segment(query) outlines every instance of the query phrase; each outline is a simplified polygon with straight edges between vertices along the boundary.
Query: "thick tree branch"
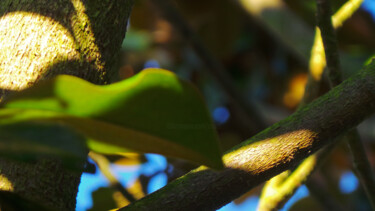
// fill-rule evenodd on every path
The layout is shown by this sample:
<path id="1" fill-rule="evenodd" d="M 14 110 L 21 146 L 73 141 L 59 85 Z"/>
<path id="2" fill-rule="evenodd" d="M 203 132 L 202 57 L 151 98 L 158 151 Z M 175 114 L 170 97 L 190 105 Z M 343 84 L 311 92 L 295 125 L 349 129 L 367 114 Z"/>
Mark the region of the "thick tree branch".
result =
<path id="1" fill-rule="evenodd" d="M 128 17 L 133 4 L 133 0 L 114 0 L 108 1 L 92 0 L 0 0 L 0 100 L 9 90 L 19 90 L 30 86 L 40 80 L 60 74 L 68 74 L 77 76 L 97 84 L 104 84 L 110 82 L 116 68 L 116 64 L 122 42 L 125 34 Z M 36 163 L 22 163 L 0 158 L 0 190 L 13 192 L 21 197 L 52 208 L 56 210 L 74 210 L 76 203 L 76 195 L 81 176 L 81 172 L 71 172 L 65 168 L 56 160 L 42 159 Z"/>
<path id="2" fill-rule="evenodd" d="M 337 41 L 332 22 L 331 17 L 331 12 L 330 1 L 326 0 L 317 0 L 317 19 L 318 25 L 321 31 L 322 40 L 323 40 L 328 70 L 329 79 L 332 86 L 335 86 L 341 83 L 342 79 L 340 67 L 340 61 L 339 59 Z M 375 209 L 375 178 L 371 168 L 371 166 L 366 156 L 366 153 L 357 130 L 352 130 L 347 134 L 348 142 L 348 146 L 350 150 L 352 157 L 355 171 L 358 176 L 373 209 Z"/>
<path id="3" fill-rule="evenodd" d="M 358 124 L 374 112 L 375 106 L 375 59 L 370 65 L 329 92 L 298 111 L 286 119 L 274 125 L 226 153 L 223 157 L 226 169 L 218 172 L 202 167 L 197 169 L 169 184 L 160 190 L 122 209 L 124 210 L 211 210 L 219 208 L 261 183 L 282 172 L 295 166 L 304 159 L 321 148 L 333 142 L 335 138 Z"/>
<path id="4" fill-rule="evenodd" d="M 331 65 L 339 65 L 338 50 L 334 30 L 341 26 L 344 21 L 349 18 L 360 7 L 362 0 L 350 0 L 343 5 L 332 17 L 332 25 L 331 22 L 330 9 L 329 5 L 325 4 L 326 9 L 322 11 L 321 3 L 318 8 L 318 20 L 326 25 L 324 28 L 325 33 L 328 29 L 328 34 L 323 34 L 326 42 L 327 42 L 327 35 L 334 39 L 329 40 L 328 49 L 323 47 L 323 43 L 321 33 L 318 27 L 317 28 L 313 47 L 309 65 L 310 69 L 309 74 L 308 81 L 306 85 L 304 97 L 299 107 L 301 107 L 316 98 L 324 68 L 326 67 L 325 49 L 329 53 L 336 52 L 336 55 L 330 55 L 329 59 L 333 56 L 337 63 L 333 63 L 330 61 L 328 69 L 330 77 L 330 83 L 335 86 L 342 82 L 341 77 L 340 67 Z M 286 175 L 282 176 L 277 176 L 268 181 L 263 189 L 261 198 L 258 206 L 258 210 L 272 210 L 283 205 L 294 193 L 300 185 L 304 183 L 322 161 L 331 152 L 334 147 L 324 149 L 323 153 L 313 155 L 303 161 L 298 168 L 293 171 L 293 173 L 289 171 L 290 176 L 285 179 Z M 365 154 L 361 154 L 360 160 L 367 160 Z M 361 145 L 359 138 L 354 144 Z M 272 182 L 272 180 L 283 180 L 277 183 Z M 359 155 L 357 154 L 353 156 L 355 158 Z M 353 142 L 352 140 L 348 142 Z"/>

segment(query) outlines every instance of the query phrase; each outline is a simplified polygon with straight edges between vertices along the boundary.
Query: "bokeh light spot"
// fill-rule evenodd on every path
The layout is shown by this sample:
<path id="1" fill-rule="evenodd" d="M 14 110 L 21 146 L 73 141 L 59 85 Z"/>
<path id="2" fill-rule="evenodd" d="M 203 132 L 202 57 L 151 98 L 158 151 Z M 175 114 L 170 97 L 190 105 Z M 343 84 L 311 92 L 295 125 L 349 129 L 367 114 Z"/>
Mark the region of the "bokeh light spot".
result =
<path id="1" fill-rule="evenodd" d="M 144 69 L 149 68 L 160 68 L 160 65 L 158 61 L 153 59 L 146 61 L 144 65 Z"/>
<path id="2" fill-rule="evenodd" d="M 364 0 L 364 2 L 362 4 L 362 8 L 371 14 L 373 19 L 375 20 L 375 1 L 373 0 Z"/>
<path id="3" fill-rule="evenodd" d="M 359 184 L 357 177 L 350 171 L 349 171 L 342 173 L 339 183 L 339 187 L 341 192 L 346 194 L 350 193 L 354 191 L 358 188 L 358 184 Z"/>
<path id="4" fill-rule="evenodd" d="M 219 124 L 223 124 L 228 121 L 228 120 L 230 116 L 229 110 L 225 107 L 216 107 L 218 108 L 214 109 L 213 114 L 213 118 L 215 122 Z"/>

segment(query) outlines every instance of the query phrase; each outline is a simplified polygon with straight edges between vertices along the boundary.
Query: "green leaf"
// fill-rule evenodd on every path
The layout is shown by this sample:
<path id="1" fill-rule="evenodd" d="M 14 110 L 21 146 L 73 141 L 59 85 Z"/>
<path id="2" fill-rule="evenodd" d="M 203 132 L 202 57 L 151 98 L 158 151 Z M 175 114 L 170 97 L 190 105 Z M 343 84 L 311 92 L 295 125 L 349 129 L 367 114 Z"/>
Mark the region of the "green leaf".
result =
<path id="1" fill-rule="evenodd" d="M 222 167 L 221 154 L 216 133 L 212 121 L 201 96 L 191 84 L 180 80 L 171 72 L 159 69 L 148 69 L 124 81 L 110 85 L 102 86 L 97 86 L 78 78 L 72 76 L 62 75 L 52 80 L 42 82 L 33 87 L 16 94 L 9 98 L 3 105 L 3 111 L 0 110 L 0 125 L 26 121 L 59 122 L 71 126 L 90 138 L 88 145 L 90 149 L 102 153 L 120 153 L 132 150 L 142 152 L 157 153 L 189 160 L 217 168 Z"/>
<path id="2" fill-rule="evenodd" d="M 62 163 L 67 167 L 73 170 L 81 170 L 83 167 L 87 159 L 88 150 L 85 144 L 85 139 L 82 135 L 78 134 L 70 129 L 57 124 L 50 124 L 22 122 L 21 123 L 2 125 L 0 128 L 0 155 L 19 160 L 31 162 L 36 161 L 42 158 L 54 158 L 57 156 L 61 159 Z"/>

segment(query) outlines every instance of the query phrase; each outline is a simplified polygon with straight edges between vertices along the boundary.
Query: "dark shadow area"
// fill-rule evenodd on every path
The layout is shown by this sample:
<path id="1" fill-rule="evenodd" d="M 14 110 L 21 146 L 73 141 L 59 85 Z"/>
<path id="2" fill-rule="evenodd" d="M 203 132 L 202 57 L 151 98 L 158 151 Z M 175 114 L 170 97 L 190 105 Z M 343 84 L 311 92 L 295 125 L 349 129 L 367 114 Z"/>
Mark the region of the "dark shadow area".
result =
<path id="1" fill-rule="evenodd" d="M 50 65 L 52 66 L 45 67 L 45 73 L 42 78 L 41 80 L 51 79 L 57 75 L 62 74 L 70 75 L 85 79 L 91 82 L 91 83 L 95 83 L 96 82 L 95 77 L 99 77 L 97 73 L 96 74 L 97 71 L 95 67 L 92 63 L 85 61 L 72 60 L 68 60 L 66 61 L 60 62 Z"/>
<path id="2" fill-rule="evenodd" d="M 36 203 L 24 198 L 19 196 L 19 195 L 6 191 L 0 191 L 0 201 L 2 210 L 10 211 L 25 210 L 32 210 L 47 211 L 51 211 L 54 209 L 47 207 L 49 208 L 40 205 Z"/>

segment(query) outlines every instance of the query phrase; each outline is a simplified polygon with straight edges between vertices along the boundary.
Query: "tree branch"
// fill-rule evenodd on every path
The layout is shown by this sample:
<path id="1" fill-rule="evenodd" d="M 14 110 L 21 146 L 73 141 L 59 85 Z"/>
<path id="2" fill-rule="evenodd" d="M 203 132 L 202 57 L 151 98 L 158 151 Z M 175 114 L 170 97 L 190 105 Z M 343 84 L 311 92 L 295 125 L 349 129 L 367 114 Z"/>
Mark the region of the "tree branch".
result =
<path id="1" fill-rule="evenodd" d="M 199 37 L 189 25 L 183 16 L 179 12 L 175 5 L 169 0 L 152 0 L 151 2 L 158 8 L 159 8 L 166 20 L 168 20 L 173 26 L 191 45 L 195 52 L 206 66 L 208 74 L 210 74 L 220 87 L 225 95 L 229 98 L 230 102 L 233 106 L 236 117 L 242 122 L 241 126 L 250 131 L 254 134 L 260 131 L 266 127 L 266 124 L 256 108 L 255 104 L 242 96 L 240 91 L 234 86 L 230 76 L 225 68 L 219 60 L 213 56 Z"/>
<path id="2" fill-rule="evenodd" d="M 292 172 L 288 171 L 290 176 L 286 177 L 288 175 L 279 176 L 279 175 L 273 178 L 267 183 L 263 189 L 261 198 L 258 206 L 258 210 L 272 210 L 283 205 L 294 193 L 300 185 L 304 183 L 317 167 L 318 163 L 321 163 L 325 156 L 331 152 L 334 147 L 324 149 L 323 153 L 313 155 L 303 161 L 298 168 Z M 339 61 L 338 52 L 334 30 L 342 25 L 342 23 L 352 15 L 360 6 L 363 0 L 351 0 L 343 5 L 332 17 L 332 23 L 331 25 L 330 13 L 330 9 L 329 5 L 324 5 L 329 8 L 322 12 L 322 7 L 318 8 L 318 20 L 325 23 L 325 27 L 324 31 L 329 30 L 328 34 L 333 39 L 327 41 L 327 34 L 324 34 L 325 41 L 330 42 L 328 48 L 328 53 L 336 52 L 336 55 L 332 55 L 338 63 L 330 63 L 329 69 L 331 78 L 330 82 L 334 87 L 341 82 L 341 73 L 338 61 Z M 322 39 L 321 33 L 318 27 L 317 28 L 309 65 L 310 69 L 308 79 L 305 90 L 305 93 L 299 108 L 316 98 L 323 72 L 326 65 L 325 50 Z M 272 180 L 282 180 L 274 186 Z M 360 145 L 360 140 L 356 140 L 353 144 Z M 363 155 L 357 159 L 363 160 Z M 359 156 L 356 153 L 353 157 Z"/>
<path id="3" fill-rule="evenodd" d="M 318 25 L 321 31 L 321 36 L 324 44 L 324 48 L 325 52 L 330 82 L 332 86 L 336 86 L 341 83 L 342 79 L 340 67 L 340 61 L 339 59 L 337 41 L 332 22 L 331 15 L 331 8 L 329 0 L 317 0 L 317 19 Z M 365 150 L 357 130 L 355 129 L 350 131 L 347 135 L 348 141 L 348 147 L 352 156 L 353 163 L 355 171 L 358 176 L 373 209 L 375 209 L 375 178 L 373 173 L 371 169 L 371 166 L 367 158 Z"/>
<path id="4" fill-rule="evenodd" d="M 336 36 L 332 23 L 331 16 L 331 9 L 330 2 L 326 0 L 316 0 L 317 4 L 317 13 L 316 17 L 318 26 L 320 30 L 322 39 L 323 41 L 326 60 L 330 82 L 332 87 L 336 86 L 342 82 L 342 78 L 340 66 L 339 55 Z"/>
<path id="5" fill-rule="evenodd" d="M 100 170 L 107 179 L 109 182 L 111 187 L 112 187 L 121 193 L 125 199 L 129 201 L 129 202 L 133 202 L 136 201 L 136 198 L 123 186 L 122 185 L 116 177 L 111 171 L 110 166 L 110 162 L 105 156 L 91 151 L 90 153 L 89 151 L 89 156 L 97 165 Z"/>
<path id="6" fill-rule="evenodd" d="M 367 158 L 365 149 L 361 141 L 357 130 L 352 130 L 346 135 L 347 139 L 347 144 L 349 149 L 352 156 L 353 169 L 357 176 L 369 200 L 372 209 L 375 209 L 375 178 L 370 164 Z"/>
<path id="7" fill-rule="evenodd" d="M 129 14 L 133 4 L 133 0 L 114 0 L 110 1 L 92 0 L 7 0 L 0 3 L 0 99 L 10 90 L 19 90 L 30 86 L 40 80 L 60 74 L 68 74 L 77 76 L 97 84 L 110 83 L 112 75 L 116 74 L 118 57 L 126 29 Z M 56 210 L 74 210 L 76 203 L 76 195 L 80 180 L 81 172 L 70 172 L 56 159 L 42 158 L 35 164 L 19 162 L 0 158 L 0 190 L 13 192 L 21 197 Z"/>
<path id="8" fill-rule="evenodd" d="M 304 159 L 321 148 L 333 142 L 335 138 L 360 123 L 365 118 L 373 113 L 375 108 L 375 59 L 361 71 L 313 102 L 298 111 L 284 120 L 272 126 L 250 139 L 244 142 L 225 154 L 223 158 L 226 168 L 219 172 L 211 170 L 205 167 L 201 167 L 178 179 L 156 192 L 122 209 L 123 210 L 208 210 L 218 209 L 261 183 L 282 172 L 295 166 Z"/>

